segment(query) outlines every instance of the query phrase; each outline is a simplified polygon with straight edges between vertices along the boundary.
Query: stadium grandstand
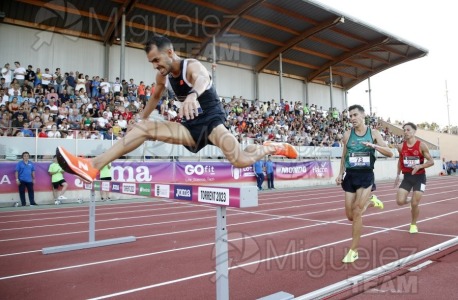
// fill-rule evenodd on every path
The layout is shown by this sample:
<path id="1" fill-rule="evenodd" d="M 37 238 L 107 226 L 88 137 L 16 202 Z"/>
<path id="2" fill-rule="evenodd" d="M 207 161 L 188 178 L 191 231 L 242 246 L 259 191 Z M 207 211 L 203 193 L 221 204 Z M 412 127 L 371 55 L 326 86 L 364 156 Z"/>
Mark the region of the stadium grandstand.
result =
<path id="1" fill-rule="evenodd" d="M 419 222 L 426 230 L 407 238 L 401 218 L 410 218 L 411 210 L 397 207 L 394 181 L 398 172 L 398 145 L 405 138 L 401 123 L 380 118 L 367 104 L 365 124 L 379 132 L 394 155 L 391 159 L 375 151 L 378 160 L 374 170 L 378 190 L 386 205 L 385 210 L 364 215 L 381 223 L 368 225 L 360 246 L 375 258 L 365 266 L 341 264 L 344 247 L 351 239 L 351 223 L 345 218 L 343 193 L 335 180 L 341 166 L 343 134 L 352 127 L 348 114 L 348 91 L 360 83 L 386 70 L 427 55 L 428 51 L 422 47 L 312 0 L 101 0 L 7 0 L 0 3 L 1 73 L 0 106 L 0 220 L 1 265 L 0 287 L 6 299 L 292 299 L 290 292 L 302 299 L 320 299 L 333 293 L 335 300 L 359 296 L 376 286 L 405 275 L 414 262 L 431 258 L 408 272 L 413 273 L 442 258 L 438 253 L 457 246 L 447 243 L 456 236 L 454 198 L 457 177 L 437 175 L 455 175 L 457 167 L 456 144 L 458 136 L 418 129 L 417 137 L 428 146 L 435 164 L 427 169 L 429 209 Z M 184 147 L 150 140 L 103 168 L 113 175 L 97 179 L 90 185 L 73 174 L 65 173 L 65 198 L 58 198 L 49 168 L 57 147 L 63 147 L 78 156 L 89 158 L 100 156 L 115 143 L 120 143 L 141 118 L 143 110 L 154 92 L 157 71 L 147 60 L 143 46 L 154 34 L 170 37 L 178 57 L 198 59 L 210 73 L 226 116 L 225 126 L 243 147 L 268 141 L 291 143 L 299 154 L 295 160 L 273 155 L 275 186 L 271 180 L 267 188 L 255 187 L 258 177 L 255 167 L 236 168 L 227 161 L 219 148 L 209 144 L 196 154 Z M 63 251 L 81 250 L 84 255 L 56 254 L 40 256 L 56 245 L 78 240 L 89 232 L 89 243 L 95 243 L 95 232 L 112 240 L 120 231 L 132 234 L 129 245 L 104 244 L 108 250 L 89 249 L 84 246 Z M 16 177 L 17 164 L 22 162 L 23 152 L 29 152 L 35 168 L 35 199 L 39 207 L 17 208 L 21 181 Z M 155 122 L 180 122 L 178 98 L 168 89 L 149 118 Z M 430 287 L 417 292 L 418 281 L 400 282 L 414 300 L 435 290 L 435 281 L 424 281 Z M 221 296 L 219 272 L 224 263 L 227 281 L 231 270 L 231 286 Z M 231 259 L 228 263 L 217 256 L 229 245 Z M 426 222 L 440 218 L 453 218 L 427 228 Z M 231 219 L 231 237 L 226 231 L 226 207 Z M 215 194 L 227 196 L 223 204 L 211 200 Z M 84 203 L 89 205 L 89 231 L 82 227 L 88 223 Z M 449 299 L 456 295 L 456 288 L 449 284 L 442 294 L 454 288 Z M 214 205 L 217 209 L 216 240 L 213 214 Z M 436 272 L 445 282 L 450 275 Z M 334 288 L 345 281 L 350 282 L 345 288 Z M 366 262 L 361 250 L 359 262 Z M 96 202 L 99 219 L 95 222 Z M 71 205 L 56 207 L 65 201 Z M 387 258 L 385 251 L 396 254 Z M 249 198 L 250 206 L 241 204 Z"/>

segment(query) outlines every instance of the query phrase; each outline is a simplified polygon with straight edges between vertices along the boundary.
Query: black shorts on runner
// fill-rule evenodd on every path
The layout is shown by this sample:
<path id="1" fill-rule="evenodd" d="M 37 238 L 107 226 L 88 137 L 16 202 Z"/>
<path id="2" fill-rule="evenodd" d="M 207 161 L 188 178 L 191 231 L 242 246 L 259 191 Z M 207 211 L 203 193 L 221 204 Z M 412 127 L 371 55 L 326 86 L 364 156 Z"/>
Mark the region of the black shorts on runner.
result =
<path id="1" fill-rule="evenodd" d="M 373 172 L 356 172 L 358 173 L 350 172 L 346 172 L 344 178 L 342 182 L 342 187 L 345 192 L 356 193 L 356 190 L 360 188 L 364 188 L 364 189 L 369 187 L 372 186 L 372 191 L 375 191 L 374 174 Z"/>
<path id="2" fill-rule="evenodd" d="M 66 182 L 65 179 L 63 179 L 57 182 L 52 182 L 52 185 L 54 189 L 58 189 L 58 187 L 64 185 L 62 184 Z"/>
<path id="3" fill-rule="evenodd" d="M 198 152 L 207 145 L 213 145 L 208 139 L 208 137 L 214 128 L 226 122 L 226 114 L 219 111 L 214 112 L 208 111 L 194 119 L 190 120 L 183 121 L 181 124 L 187 128 L 196 144 L 194 147 L 185 146 L 186 149 L 193 153 L 197 153 Z"/>
<path id="4" fill-rule="evenodd" d="M 409 173 L 405 173 L 402 181 L 399 187 L 409 192 L 413 189 L 413 191 L 417 191 L 424 192 L 426 187 L 426 174 L 417 174 L 413 175 Z"/>
<path id="5" fill-rule="evenodd" d="M 101 177 L 100 180 L 105 181 L 111 181 L 112 179 L 112 177 Z"/>

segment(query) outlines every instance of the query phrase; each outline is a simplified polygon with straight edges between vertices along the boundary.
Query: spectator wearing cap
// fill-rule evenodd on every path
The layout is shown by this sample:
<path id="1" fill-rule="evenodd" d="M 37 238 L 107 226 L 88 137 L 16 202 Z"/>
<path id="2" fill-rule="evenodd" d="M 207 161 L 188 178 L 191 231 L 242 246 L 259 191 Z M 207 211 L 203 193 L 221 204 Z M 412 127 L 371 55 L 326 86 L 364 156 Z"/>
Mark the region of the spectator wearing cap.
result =
<path id="1" fill-rule="evenodd" d="M 104 111 L 101 117 L 97 118 L 97 129 L 100 130 L 106 130 L 107 126 L 108 122 L 109 124 L 108 113 Z"/>

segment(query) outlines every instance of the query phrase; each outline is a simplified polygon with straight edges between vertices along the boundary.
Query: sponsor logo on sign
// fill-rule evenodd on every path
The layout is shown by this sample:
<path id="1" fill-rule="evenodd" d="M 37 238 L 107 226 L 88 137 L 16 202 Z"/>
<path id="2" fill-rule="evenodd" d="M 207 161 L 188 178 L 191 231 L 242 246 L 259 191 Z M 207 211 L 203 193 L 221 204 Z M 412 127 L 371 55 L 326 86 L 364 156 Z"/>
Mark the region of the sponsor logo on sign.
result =
<path id="1" fill-rule="evenodd" d="M 250 166 L 243 168 L 237 168 L 233 166 L 231 166 L 231 174 L 234 179 L 237 180 L 242 177 L 255 177 L 255 174 L 252 166 Z"/>
<path id="2" fill-rule="evenodd" d="M 202 187 L 198 187 L 198 201 L 200 202 L 212 204 L 223 205 L 228 206 L 229 204 L 229 189 L 225 188 L 220 188 Z"/>
<path id="3" fill-rule="evenodd" d="M 159 184 L 155 184 L 154 196 L 156 197 L 169 198 L 170 191 L 170 187 L 169 185 Z"/>
<path id="4" fill-rule="evenodd" d="M 101 190 L 104 191 L 110 191 L 110 182 L 106 181 L 103 181 L 101 185 Z"/>
<path id="5" fill-rule="evenodd" d="M 280 168 L 280 173 L 283 174 L 297 174 L 306 173 L 307 171 L 307 169 L 305 165 L 302 165 L 298 166 L 294 166 L 288 167 L 284 166 Z"/>
<path id="6" fill-rule="evenodd" d="M 192 187 L 190 186 L 175 185 L 174 190 L 174 197 L 175 199 L 184 200 L 192 200 Z"/>
<path id="7" fill-rule="evenodd" d="M 98 190 L 96 191 L 100 190 L 100 182 L 95 182 L 93 183 L 94 185 L 94 190 Z"/>
<path id="8" fill-rule="evenodd" d="M 214 175 L 215 173 L 214 166 L 208 165 L 204 165 L 199 164 L 195 165 L 186 165 L 185 167 L 185 171 L 186 175 L 198 175 L 209 174 Z"/>
<path id="9" fill-rule="evenodd" d="M 151 194 L 151 184 L 147 183 L 140 183 L 139 186 L 139 194 L 145 196 L 150 196 Z"/>
<path id="10" fill-rule="evenodd" d="M 120 190 L 120 184 L 118 183 L 112 183 L 112 188 L 111 188 L 113 192 L 119 192 Z"/>
<path id="11" fill-rule="evenodd" d="M 123 183 L 122 186 L 122 193 L 129 194 L 136 194 L 136 184 L 134 183 Z"/>
<path id="12" fill-rule="evenodd" d="M 92 183 L 85 183 L 84 186 L 85 189 L 88 190 L 92 190 Z"/>

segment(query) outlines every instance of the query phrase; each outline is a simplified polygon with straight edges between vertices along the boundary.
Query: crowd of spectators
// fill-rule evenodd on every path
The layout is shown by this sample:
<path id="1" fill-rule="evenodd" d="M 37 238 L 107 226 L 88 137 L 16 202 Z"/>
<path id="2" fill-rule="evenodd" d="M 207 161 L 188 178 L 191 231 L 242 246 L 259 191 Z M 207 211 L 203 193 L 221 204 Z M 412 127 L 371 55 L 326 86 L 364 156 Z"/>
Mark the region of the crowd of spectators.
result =
<path id="1" fill-rule="evenodd" d="M 69 71 L 64 73 L 58 67 L 53 73 L 46 67 L 42 73 L 40 68 L 34 69 L 30 64 L 26 70 L 19 62 L 15 62 L 14 70 L 7 63 L 1 71 L 0 109 L 0 135 L 5 136 L 93 139 L 119 139 L 124 135 L 128 127 L 140 119 L 144 106 L 154 91 L 154 83 L 148 86 L 142 81 L 138 84 L 132 79 L 128 81 L 117 78 L 113 83 L 99 76 L 91 76 L 78 72 Z M 297 146 L 314 146 L 341 147 L 343 134 L 351 126 L 345 110 L 341 112 L 334 108 L 325 109 L 314 104 L 302 104 L 302 101 L 261 101 L 257 99 L 253 101 L 234 96 L 230 98 L 222 98 L 220 102 L 227 114 L 226 125 L 242 144 L 262 142 L 268 140 L 287 142 Z M 178 113 L 179 104 L 175 101 L 173 95 L 166 94 L 157 106 L 157 113 L 167 120 L 181 122 Z M 376 117 L 372 115 L 367 117 L 367 124 L 380 130 L 388 145 L 393 145 L 402 141 L 402 138 L 393 134 L 381 126 Z"/>

